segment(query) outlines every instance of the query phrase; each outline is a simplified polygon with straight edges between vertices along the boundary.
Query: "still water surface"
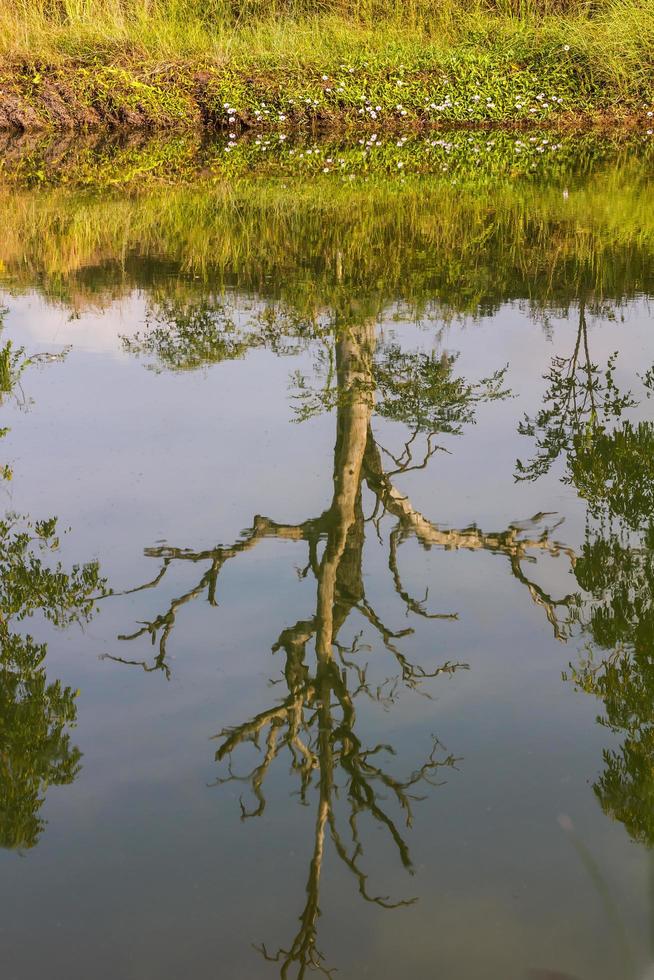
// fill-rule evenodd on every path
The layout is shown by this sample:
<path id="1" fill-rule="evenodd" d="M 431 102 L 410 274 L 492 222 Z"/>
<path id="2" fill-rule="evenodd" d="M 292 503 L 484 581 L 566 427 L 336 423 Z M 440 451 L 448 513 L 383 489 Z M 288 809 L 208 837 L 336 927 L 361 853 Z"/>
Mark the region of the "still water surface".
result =
<path id="1" fill-rule="evenodd" d="M 0 895 L 0 961 L 3 979 L 156 980 L 325 976 L 459 980 L 638 980 L 654 959 L 654 513 L 653 342 L 654 244 L 650 168 L 636 155 L 595 162 L 573 152 L 557 174 L 456 186 L 444 179 L 352 186 L 246 182 L 233 188 L 150 187 L 139 193 L 11 186 L 3 191 L 2 292 L 2 446 L 4 523 L 0 575 Z"/>

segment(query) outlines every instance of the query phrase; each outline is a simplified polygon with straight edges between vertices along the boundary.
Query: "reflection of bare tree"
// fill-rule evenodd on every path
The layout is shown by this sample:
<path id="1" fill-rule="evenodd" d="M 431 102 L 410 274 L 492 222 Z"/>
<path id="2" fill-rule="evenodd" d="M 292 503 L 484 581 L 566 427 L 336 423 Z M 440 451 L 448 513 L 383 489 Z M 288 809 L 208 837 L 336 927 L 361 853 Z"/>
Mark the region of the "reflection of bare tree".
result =
<path id="1" fill-rule="evenodd" d="M 181 608 L 202 595 L 215 606 L 219 575 L 226 563 L 269 537 L 306 544 L 308 554 L 303 576 L 313 575 L 317 587 L 315 613 L 282 631 L 272 651 L 283 651 L 285 696 L 252 718 L 220 733 L 216 761 L 227 761 L 227 774 L 217 782 L 242 781 L 251 789 L 253 804 L 241 803 L 243 818 L 260 815 L 265 808 L 264 781 L 274 761 L 287 749 L 299 782 L 302 802 L 314 784 L 318 790 L 318 804 L 305 907 L 300 918 L 300 929 L 288 949 L 263 954 L 280 963 L 282 978 L 295 966 L 300 978 L 311 968 L 330 974 L 316 945 L 320 878 L 326 838 L 355 877 L 362 897 L 387 908 L 402 904 L 371 893 L 361 864 L 362 850 L 359 823 L 366 814 L 386 830 L 406 869 L 411 869 L 410 855 L 395 810 L 408 826 L 420 785 L 436 783 L 439 768 L 455 764 L 436 739 L 426 762 L 407 777 L 395 777 L 382 759 L 393 751 L 390 745 L 366 746 L 357 733 L 355 703 L 362 694 L 383 702 L 392 701 L 398 682 L 417 690 L 425 680 L 467 666 L 452 662 L 426 667 L 415 663 L 401 650 L 401 640 L 414 629 L 393 630 L 366 597 L 362 571 L 366 524 L 373 523 L 381 537 L 381 518 L 387 514 L 393 523 L 388 540 L 388 563 L 395 589 L 412 617 L 456 619 L 455 612 L 428 612 L 425 599 L 414 598 L 403 585 L 399 563 L 399 546 L 412 537 L 424 548 L 481 550 L 506 558 L 512 573 L 555 625 L 555 601 L 530 579 L 523 567 L 539 553 L 573 555 L 554 540 L 541 515 L 497 533 L 484 533 L 476 527 L 445 529 L 425 518 L 395 485 L 395 477 L 425 465 L 435 451 L 436 430 L 421 432 L 426 440 L 421 458 L 417 460 L 418 428 L 413 432 L 401 454 L 392 456 L 377 443 L 372 426 L 375 380 L 373 364 L 374 326 L 366 325 L 341 332 L 336 343 L 337 398 L 332 501 L 326 512 L 297 524 L 283 524 L 258 515 L 236 543 L 201 551 L 159 546 L 145 553 L 164 561 L 156 579 L 139 588 L 156 588 L 172 565 L 206 565 L 196 585 L 173 600 L 166 611 L 123 640 L 149 635 L 158 648 L 154 661 L 126 661 L 168 674 L 167 643 Z M 374 688 L 360 659 L 360 637 L 348 644 L 340 636 L 351 613 L 359 614 L 396 664 L 397 676 Z M 473 389 L 449 381 L 452 360 L 443 365 L 443 378 L 455 403 L 457 422 Z M 232 768 L 232 754 L 248 744 L 261 751 L 257 764 L 242 776 Z M 349 833 L 346 838 L 337 824 L 337 796 L 347 801 Z M 375 502 L 369 517 L 364 516 L 364 487 Z M 382 456 L 390 456 L 395 468 L 385 471 Z M 441 417 L 448 418 L 447 406 L 441 406 Z"/>

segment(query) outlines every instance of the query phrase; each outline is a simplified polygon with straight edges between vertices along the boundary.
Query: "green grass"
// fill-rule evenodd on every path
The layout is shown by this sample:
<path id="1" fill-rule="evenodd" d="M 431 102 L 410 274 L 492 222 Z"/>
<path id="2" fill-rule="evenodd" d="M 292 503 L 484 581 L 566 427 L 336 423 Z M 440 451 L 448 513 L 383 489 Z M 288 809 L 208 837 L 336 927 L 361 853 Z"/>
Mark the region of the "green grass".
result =
<path id="1" fill-rule="evenodd" d="M 4 84 L 36 112 L 39 122 L 48 125 L 48 93 L 53 86 L 115 124 L 136 108 L 147 125 L 209 122 L 220 125 L 287 128 L 294 124 L 369 123 L 377 126 L 463 122 L 536 121 L 568 114 L 646 115 L 654 104 L 654 0 L 473 0 L 324 0 L 206 0 L 0 0 L 0 75 Z"/>

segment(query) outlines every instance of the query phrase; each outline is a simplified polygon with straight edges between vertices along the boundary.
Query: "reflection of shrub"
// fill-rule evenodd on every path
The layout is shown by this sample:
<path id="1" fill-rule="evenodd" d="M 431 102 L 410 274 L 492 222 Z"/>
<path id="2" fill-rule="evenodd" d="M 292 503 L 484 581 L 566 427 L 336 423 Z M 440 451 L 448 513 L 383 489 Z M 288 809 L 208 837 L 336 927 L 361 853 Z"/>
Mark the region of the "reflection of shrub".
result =
<path id="1" fill-rule="evenodd" d="M 39 814 L 48 785 L 70 784 L 79 772 L 81 755 L 79 749 L 70 745 L 70 737 L 66 730 L 76 721 L 75 692 L 56 681 L 48 685 L 42 664 L 46 653 L 45 645 L 35 644 L 32 638 L 9 633 L 4 626 L 0 630 L 2 648 L 0 674 L 0 744 L 2 748 L 2 766 L 0 772 L 0 846 L 8 848 L 32 848 L 46 824 Z"/>
<path id="2" fill-rule="evenodd" d="M 654 729 L 648 726 L 634 738 L 628 738 L 619 753 L 610 751 L 604 752 L 605 770 L 593 788 L 606 814 L 623 823 L 631 838 L 650 847 L 654 845 L 654 768 L 652 764 L 654 757 Z"/>
<path id="3" fill-rule="evenodd" d="M 377 366 L 376 383 L 379 394 L 378 413 L 388 419 L 403 422 L 411 428 L 459 435 L 462 425 L 474 422 L 476 405 L 482 401 L 491 401 L 507 397 L 510 393 L 503 388 L 505 370 L 500 370 L 476 383 L 471 383 L 452 374 L 456 356 L 445 354 L 406 352 L 394 343 L 386 348 Z"/>
<path id="4" fill-rule="evenodd" d="M 45 824 L 39 813 L 48 786 L 71 783 L 79 772 L 81 752 L 71 745 L 68 730 L 76 720 L 75 692 L 57 681 L 48 684 L 44 664 L 48 647 L 12 630 L 12 621 L 20 621 L 38 611 L 58 627 L 89 619 L 95 609 L 95 598 L 105 587 L 96 562 L 74 567 L 67 573 L 58 562 L 55 566 L 45 565 L 42 556 L 55 550 L 58 546 L 55 519 L 33 524 L 16 519 L 0 521 L 0 847 L 29 848 L 36 844 Z"/>
<path id="5" fill-rule="evenodd" d="M 128 353 L 155 357 L 163 368 L 180 371 L 193 370 L 210 364 L 243 356 L 248 348 L 247 339 L 243 337 L 230 317 L 222 307 L 212 308 L 205 304 L 195 307 L 188 307 L 167 303 L 159 312 L 155 322 L 149 321 L 147 330 L 128 338 L 123 338 L 123 346 Z M 252 338 L 252 347 L 257 338 Z"/>
<path id="6" fill-rule="evenodd" d="M 575 452 L 570 465 L 571 478 L 579 494 L 588 501 L 592 512 L 596 514 L 607 507 L 613 515 L 619 516 L 636 531 L 644 520 L 647 525 L 654 519 L 654 425 L 650 422 L 641 422 L 635 425 L 626 420 L 622 426 L 612 431 L 599 430 L 593 433 L 591 438 L 585 439 L 582 433 L 575 438 Z"/>

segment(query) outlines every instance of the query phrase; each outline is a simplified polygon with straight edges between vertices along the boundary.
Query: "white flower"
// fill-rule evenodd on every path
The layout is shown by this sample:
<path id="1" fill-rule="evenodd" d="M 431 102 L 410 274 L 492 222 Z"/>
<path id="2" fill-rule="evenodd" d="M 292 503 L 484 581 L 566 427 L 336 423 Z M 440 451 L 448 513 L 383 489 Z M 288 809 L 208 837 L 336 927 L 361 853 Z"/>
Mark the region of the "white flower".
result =
<path id="1" fill-rule="evenodd" d="M 323 81 L 327 81 L 328 79 L 328 75 L 322 75 L 322 79 Z"/>
<path id="2" fill-rule="evenodd" d="M 403 167 L 404 166 L 403 162 L 399 161 L 397 163 L 397 168 L 399 169 Z"/>
<path id="3" fill-rule="evenodd" d="M 647 114 L 648 117 L 652 117 L 654 114 L 654 112 L 650 111 L 648 111 Z"/>
<path id="4" fill-rule="evenodd" d="M 570 50 L 570 46 L 569 44 L 565 44 L 563 48 L 564 51 L 568 51 Z"/>

